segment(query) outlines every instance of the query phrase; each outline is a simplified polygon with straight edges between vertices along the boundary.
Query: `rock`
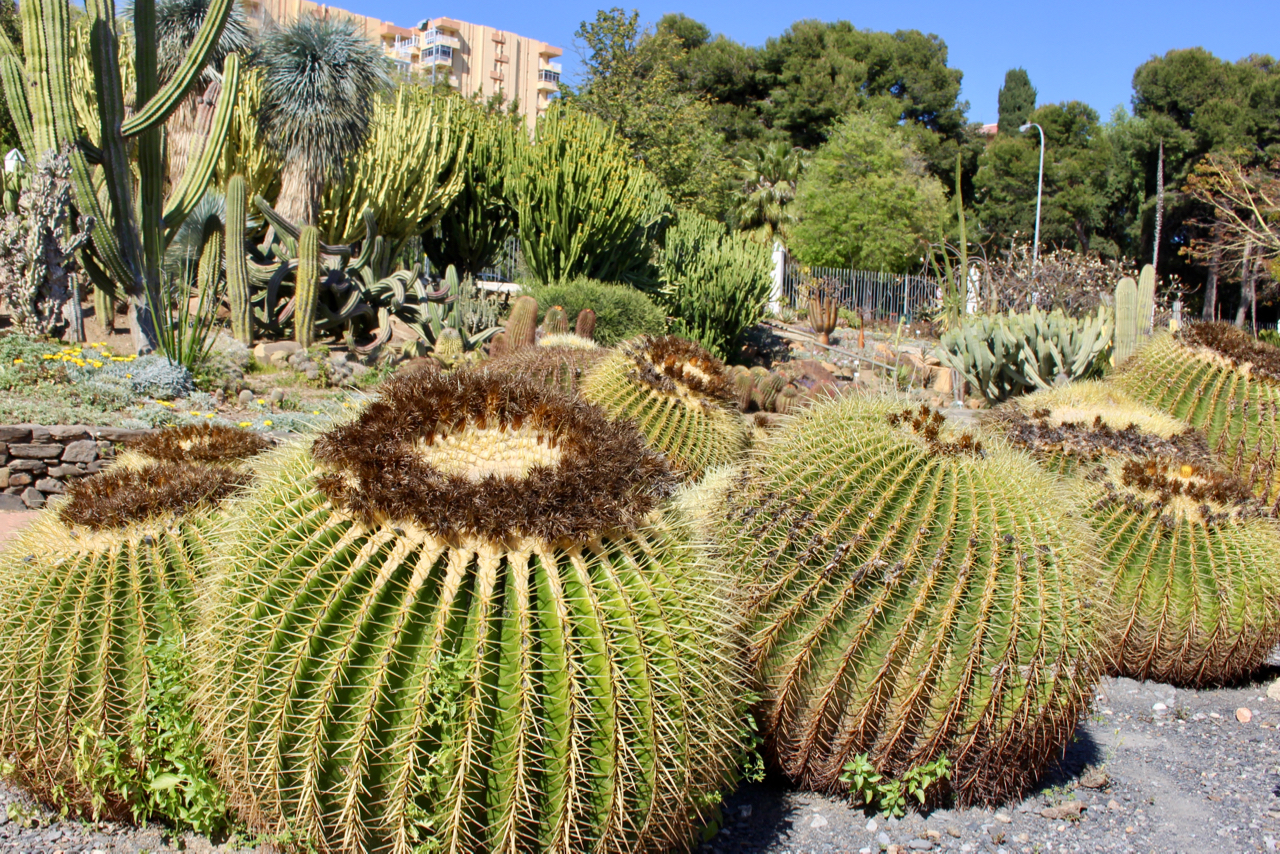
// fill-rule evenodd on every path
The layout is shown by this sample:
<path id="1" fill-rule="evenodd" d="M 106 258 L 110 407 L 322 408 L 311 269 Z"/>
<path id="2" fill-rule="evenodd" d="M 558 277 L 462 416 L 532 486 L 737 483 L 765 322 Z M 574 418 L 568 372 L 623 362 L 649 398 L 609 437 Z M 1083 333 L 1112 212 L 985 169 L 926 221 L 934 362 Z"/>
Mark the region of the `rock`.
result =
<path id="1" fill-rule="evenodd" d="M 739 814 L 741 818 L 745 819 L 750 817 L 752 813 L 752 805 L 748 804 L 745 804 L 739 807 Z"/>
<path id="2" fill-rule="evenodd" d="M 97 460 L 86 465 L 86 474 L 96 474 L 106 467 L 108 461 L 104 460 Z"/>
<path id="3" fill-rule="evenodd" d="M 870 819 L 866 825 L 866 831 L 874 833 L 878 829 L 878 825 L 875 819 Z"/>
<path id="4" fill-rule="evenodd" d="M 1111 811 L 1119 811 L 1123 808 L 1115 799 L 1108 800 L 1107 809 Z"/>
<path id="5" fill-rule="evenodd" d="M 1280 702 L 1280 679 L 1278 679 L 1270 685 L 1267 690 L 1266 695 L 1268 698 L 1274 701 Z"/>
<path id="6" fill-rule="evenodd" d="M 11 488 L 18 488 L 27 487 L 32 484 L 34 479 L 30 474 L 24 472 L 20 473 L 14 473 L 10 475 L 8 485 Z"/>
<path id="7" fill-rule="evenodd" d="M 1085 788 L 1096 789 L 1104 788 L 1109 782 L 1109 777 L 1101 768 L 1089 768 L 1081 777 L 1078 782 L 1078 785 Z"/>
<path id="8" fill-rule="evenodd" d="M 5 443 L 24 442 L 28 441 L 31 437 L 31 431 L 28 427 L 20 425 L 11 425 L 7 426 L 0 426 L 0 441 Z"/>
<path id="9" fill-rule="evenodd" d="M 99 451 L 97 441 L 86 439 L 67 444 L 61 458 L 63 462 L 80 463 L 88 463 L 97 458 Z"/>
<path id="10" fill-rule="evenodd" d="M 37 444 L 50 442 L 52 434 L 49 429 L 43 426 L 35 424 L 23 424 L 18 426 L 28 429 L 31 437 L 30 441 Z"/>
<path id="11" fill-rule="evenodd" d="M 62 445 L 52 444 L 10 444 L 9 449 L 10 455 L 20 458 L 41 459 L 56 459 L 63 453 Z"/>
<path id="12" fill-rule="evenodd" d="M 829 823 L 827 819 L 822 814 L 815 814 L 812 818 L 809 824 L 810 827 L 815 829 L 827 827 Z"/>
<path id="13" fill-rule="evenodd" d="M 1056 806 L 1047 808 L 1041 811 L 1040 815 L 1045 818 L 1050 820 L 1057 821 L 1068 819 L 1074 821 L 1078 820 L 1082 811 L 1086 808 L 1086 804 L 1081 801 L 1068 801 Z"/>
<path id="14" fill-rule="evenodd" d="M 1152 706 L 1152 710 L 1157 713 L 1162 713 L 1167 711 L 1168 707 L 1165 703 L 1161 702 L 1157 702 Z"/>
<path id="15" fill-rule="evenodd" d="M 947 834 L 953 838 L 960 838 L 962 834 L 961 833 L 960 829 L 953 826 L 948 826 L 946 829 Z"/>
<path id="16" fill-rule="evenodd" d="M 0 467 L 0 489 L 8 488 L 9 484 L 10 470 L 8 467 Z"/>
<path id="17" fill-rule="evenodd" d="M 114 442 L 127 442 L 134 441 L 147 435 L 152 431 L 122 428 L 108 427 L 97 428 L 96 432 L 99 439 Z"/>
<path id="18" fill-rule="evenodd" d="M 269 356 L 268 360 L 271 364 L 281 368 L 288 366 L 290 353 L 283 351 L 276 351 Z"/>
<path id="19" fill-rule="evenodd" d="M 994 817 L 996 821 L 1007 824 L 1012 822 L 1011 817 L 1004 813 L 996 813 Z"/>
<path id="20" fill-rule="evenodd" d="M 1246 724 L 1251 722 L 1253 715 L 1250 709 L 1245 707 L 1237 708 L 1235 715 L 1238 722 Z"/>
<path id="21" fill-rule="evenodd" d="M 52 478 L 45 478 L 38 480 L 34 483 L 35 488 L 46 494 L 63 494 L 65 490 L 62 481 Z"/>
<path id="22" fill-rule="evenodd" d="M 89 472 L 74 465 L 63 464 L 49 469 L 48 472 L 49 476 L 63 479 L 68 478 L 76 478 L 86 476 Z"/>
<path id="23" fill-rule="evenodd" d="M 320 376 L 320 369 L 313 363 L 303 371 L 304 375 L 308 381 L 314 382 L 319 380 Z"/>
<path id="24" fill-rule="evenodd" d="M 910 841 L 907 846 L 908 849 L 914 851 L 930 851 L 933 847 L 933 842 L 926 839 L 915 838 Z"/>
<path id="25" fill-rule="evenodd" d="M 285 359 L 291 354 L 302 348 L 294 341 L 280 341 L 282 342 L 260 343 L 253 348 L 253 355 L 258 361 L 264 363 L 270 360 L 277 353 L 283 353 Z"/>
<path id="26" fill-rule="evenodd" d="M 925 837 L 935 841 L 941 840 L 941 833 L 936 830 L 932 829 L 927 829 L 925 832 Z"/>
<path id="27" fill-rule="evenodd" d="M 22 499 L 28 508 L 33 509 L 40 509 L 45 504 L 45 497 L 38 489 L 28 487 L 22 494 Z"/>
<path id="28" fill-rule="evenodd" d="M 253 402 L 254 398 L 253 392 L 248 389 L 243 389 L 238 396 L 238 404 L 242 407 L 247 407 Z"/>
<path id="29" fill-rule="evenodd" d="M 877 840 L 881 846 L 888 846 L 891 842 L 890 838 L 887 833 L 881 831 L 877 836 Z"/>
<path id="30" fill-rule="evenodd" d="M 364 365 L 359 363 L 351 365 L 350 369 L 352 378 L 358 380 L 368 373 L 370 369 Z"/>
<path id="31" fill-rule="evenodd" d="M 21 472 L 33 476 L 42 476 L 47 470 L 47 465 L 44 461 L 37 459 L 14 459 L 7 464 L 11 472 Z"/>
<path id="32" fill-rule="evenodd" d="M 20 496 L 4 493 L 0 493 L 0 511 L 7 511 L 11 512 L 24 511 L 28 509 Z"/>

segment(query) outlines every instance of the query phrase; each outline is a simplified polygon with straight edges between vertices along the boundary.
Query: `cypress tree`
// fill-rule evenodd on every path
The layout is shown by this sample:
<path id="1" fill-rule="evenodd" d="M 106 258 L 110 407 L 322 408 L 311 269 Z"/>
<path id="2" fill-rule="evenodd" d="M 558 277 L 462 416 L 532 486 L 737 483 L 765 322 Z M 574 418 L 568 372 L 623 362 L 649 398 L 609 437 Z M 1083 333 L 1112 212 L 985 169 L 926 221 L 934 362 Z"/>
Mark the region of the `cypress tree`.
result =
<path id="1" fill-rule="evenodd" d="M 1021 68 L 1014 68 L 1006 72 L 1005 81 L 999 92 L 998 101 L 999 110 L 998 133 L 1002 135 L 1011 135 L 1017 133 L 1020 126 L 1027 121 L 1035 107 L 1037 94 L 1026 71 Z"/>

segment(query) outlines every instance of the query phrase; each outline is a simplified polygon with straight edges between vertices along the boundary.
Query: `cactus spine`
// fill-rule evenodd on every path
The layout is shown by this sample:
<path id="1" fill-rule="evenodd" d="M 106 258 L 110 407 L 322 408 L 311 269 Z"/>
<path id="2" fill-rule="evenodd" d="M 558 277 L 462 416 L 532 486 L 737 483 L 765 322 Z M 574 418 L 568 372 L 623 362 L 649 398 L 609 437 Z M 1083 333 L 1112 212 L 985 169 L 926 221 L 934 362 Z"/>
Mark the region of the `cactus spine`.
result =
<path id="1" fill-rule="evenodd" d="M 526 347 L 533 347 L 536 341 L 538 304 L 534 297 L 526 295 L 516 299 L 512 306 L 505 328 L 505 339 L 507 352 L 514 352 Z"/>
<path id="2" fill-rule="evenodd" d="M 298 265 L 296 281 L 294 318 L 295 338 L 298 344 L 305 349 L 311 346 L 314 340 L 319 281 L 321 271 L 319 229 L 314 226 L 304 226 L 300 231 L 298 242 Z"/>
<path id="3" fill-rule="evenodd" d="M 596 313 L 591 309 L 583 309 L 579 313 L 575 321 L 575 326 L 574 333 L 579 337 L 590 340 L 594 340 L 594 335 L 596 323 Z"/>
<path id="4" fill-rule="evenodd" d="M 945 755 L 952 764 L 951 786 L 961 804 L 997 802 L 1026 790 L 1068 743 L 1097 678 L 1091 619 L 1083 598 L 1093 585 L 1082 576 L 1082 546 L 1091 542 L 1056 482 L 1024 456 L 1003 445 L 989 447 L 952 432 L 938 412 L 899 412 L 901 404 L 857 397 L 816 404 L 767 440 L 731 492 L 722 530 L 726 559 L 755 591 L 750 622 L 754 663 L 763 686 L 767 753 L 783 772 L 806 787 L 838 791 L 844 765 L 864 751 L 879 772 L 894 776 Z"/>
<path id="5" fill-rule="evenodd" d="M 562 335 L 568 333 L 568 316 L 566 311 L 560 306 L 555 306 L 547 310 L 544 317 L 543 326 L 544 335 Z"/>
<path id="6" fill-rule="evenodd" d="M 291 827 L 321 851 L 410 853 L 424 830 L 442 852 L 658 852 L 689 845 L 705 802 L 730 774 L 740 711 L 733 603 L 691 545 L 690 523 L 653 502 L 670 481 L 665 465 L 629 426 L 611 424 L 583 402 L 523 383 L 466 372 L 421 373 L 389 385 L 359 419 L 308 445 L 285 447 L 265 463 L 262 483 L 236 509 L 228 576 L 208 600 L 217 622 L 207 634 L 203 707 L 223 775 L 251 825 L 262 830 Z M 374 472 L 395 469 L 399 487 Z"/>
<path id="7" fill-rule="evenodd" d="M 230 308 L 230 323 L 233 336 L 246 346 L 253 346 L 253 319 L 248 264 L 245 253 L 247 206 L 247 189 L 245 179 L 240 175 L 234 175 L 228 180 L 225 199 L 226 260 L 227 289 Z"/>
<path id="8" fill-rule="evenodd" d="M 655 338 L 644 336 L 621 346 L 592 369 L 582 382 L 581 393 L 588 400 L 604 408 L 613 419 L 634 421 L 651 446 L 666 455 L 673 465 L 693 480 L 708 470 L 737 461 L 745 451 L 749 437 L 737 415 L 727 405 L 732 398 L 723 364 L 699 345 L 673 336 Z"/>

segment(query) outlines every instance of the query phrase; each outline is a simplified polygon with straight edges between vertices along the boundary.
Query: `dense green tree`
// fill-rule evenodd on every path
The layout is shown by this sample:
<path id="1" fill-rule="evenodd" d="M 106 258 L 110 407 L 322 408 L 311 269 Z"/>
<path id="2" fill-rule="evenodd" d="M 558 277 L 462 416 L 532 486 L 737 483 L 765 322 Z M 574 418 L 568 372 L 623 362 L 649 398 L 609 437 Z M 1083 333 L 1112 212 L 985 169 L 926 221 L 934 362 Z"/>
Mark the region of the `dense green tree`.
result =
<path id="1" fill-rule="evenodd" d="M 17 51 L 19 58 L 23 57 L 23 45 L 20 21 L 15 0 L 0 0 L 0 30 Z M 0 158 L 11 149 L 19 146 L 19 138 L 2 89 L 0 87 Z"/>
<path id="2" fill-rule="evenodd" d="M 929 174 L 923 157 L 896 125 L 887 124 L 880 115 L 864 111 L 853 111 L 832 128 L 828 140 L 814 154 L 797 188 L 798 221 L 794 228 L 791 248 L 804 264 L 902 272 L 919 268 L 923 248 L 940 234 L 947 216 L 945 191 L 936 177 Z"/>
<path id="3" fill-rule="evenodd" d="M 1096 111 L 1079 101 L 1042 106 L 1027 117 L 1042 127 L 1045 135 L 1045 171 L 1041 218 L 1041 247 L 1063 246 L 1085 251 L 1096 249 L 1114 255 L 1114 246 L 1094 246 L 1094 235 L 1106 219 L 1107 154 Z M 1033 129 L 1024 134 L 998 135 L 983 153 L 975 183 L 978 195 L 977 213 L 982 231 L 1002 244 L 1016 233 L 1027 239 L 1034 233 L 1040 142 L 1039 134 Z"/>
<path id="4" fill-rule="evenodd" d="M 1014 68 L 1006 72 L 1005 81 L 998 94 L 998 134 L 1010 136 L 1018 132 L 1018 128 L 1026 122 L 1035 108 L 1037 93 L 1030 81 L 1028 73 L 1023 68 Z"/>
<path id="5" fill-rule="evenodd" d="M 598 12 L 595 21 L 583 22 L 575 35 L 584 46 L 584 81 L 576 91 L 568 91 L 565 98 L 578 108 L 613 124 L 639 160 L 651 171 L 676 203 L 717 219 L 722 218 L 728 205 L 728 177 L 731 165 L 724 150 L 723 138 L 714 130 L 711 101 L 683 86 L 674 66 L 686 52 L 683 44 L 696 43 L 701 33 L 690 19 L 669 21 L 668 26 L 649 33 L 640 28 L 638 13 L 615 8 Z"/>

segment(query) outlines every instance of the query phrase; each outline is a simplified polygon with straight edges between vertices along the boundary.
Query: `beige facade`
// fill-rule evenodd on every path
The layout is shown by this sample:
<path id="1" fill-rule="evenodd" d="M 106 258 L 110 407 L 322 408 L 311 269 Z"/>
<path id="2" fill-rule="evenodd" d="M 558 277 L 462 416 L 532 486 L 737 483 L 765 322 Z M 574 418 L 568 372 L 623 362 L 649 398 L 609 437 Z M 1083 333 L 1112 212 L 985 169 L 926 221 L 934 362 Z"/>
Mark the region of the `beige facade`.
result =
<path id="1" fill-rule="evenodd" d="M 286 23 L 306 14 L 321 18 L 351 20 L 373 41 L 377 42 L 400 70 L 425 82 L 446 81 L 464 95 L 486 101 L 498 94 L 505 105 L 514 99 L 530 127 L 546 111 L 551 97 L 558 89 L 561 66 L 555 60 L 563 54 L 562 49 L 546 43 L 489 27 L 441 17 L 418 22 L 422 27 L 406 27 L 306 0 L 241 0 L 251 26 L 259 28 L 273 22 Z"/>

